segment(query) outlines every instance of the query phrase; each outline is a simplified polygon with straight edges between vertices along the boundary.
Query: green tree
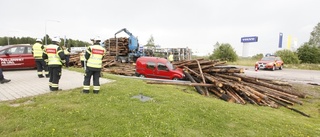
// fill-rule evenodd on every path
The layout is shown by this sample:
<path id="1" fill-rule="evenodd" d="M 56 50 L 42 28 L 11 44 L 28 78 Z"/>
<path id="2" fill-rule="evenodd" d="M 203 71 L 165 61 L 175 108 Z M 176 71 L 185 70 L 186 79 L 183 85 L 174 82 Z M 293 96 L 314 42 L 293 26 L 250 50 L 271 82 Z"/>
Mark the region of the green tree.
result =
<path id="1" fill-rule="evenodd" d="M 320 47 L 320 23 L 318 23 L 317 26 L 314 27 L 312 32 L 311 33 L 310 39 L 309 40 L 309 45 L 314 45 L 318 47 Z"/>
<path id="2" fill-rule="evenodd" d="M 297 54 L 299 58 L 301 61 L 301 63 L 320 63 L 320 47 L 313 45 L 309 45 L 309 43 L 304 43 L 304 45 L 303 45 L 297 49 Z"/>
<path id="3" fill-rule="evenodd" d="M 276 51 L 276 53 L 275 54 L 280 57 L 281 57 L 284 63 L 287 64 L 299 64 L 299 60 L 298 55 L 290 50 L 284 49 L 285 50 L 280 50 Z"/>
<path id="4" fill-rule="evenodd" d="M 147 44 L 145 46 L 149 49 L 155 48 L 155 45 L 153 36 L 151 35 L 148 41 L 147 40 Z"/>
<path id="5" fill-rule="evenodd" d="M 219 59 L 233 62 L 236 61 L 237 61 L 238 57 L 236 53 L 230 44 L 226 43 L 219 44 L 218 41 L 216 44 L 217 48 L 215 49 L 214 50 L 212 55 L 210 55 L 209 59 Z"/>
<path id="6" fill-rule="evenodd" d="M 257 55 L 252 56 L 252 59 L 257 60 L 261 60 L 259 59 L 263 58 L 263 54 L 261 53 L 259 54 L 255 54 Z"/>

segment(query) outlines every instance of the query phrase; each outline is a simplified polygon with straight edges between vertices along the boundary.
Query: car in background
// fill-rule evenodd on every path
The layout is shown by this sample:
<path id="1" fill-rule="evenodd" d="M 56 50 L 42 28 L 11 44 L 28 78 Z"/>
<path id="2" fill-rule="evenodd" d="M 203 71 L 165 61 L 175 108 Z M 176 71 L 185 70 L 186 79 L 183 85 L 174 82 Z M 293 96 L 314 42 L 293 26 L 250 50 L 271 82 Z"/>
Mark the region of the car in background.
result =
<path id="1" fill-rule="evenodd" d="M 4 70 L 19 69 L 23 69 L 36 68 L 36 65 L 35 60 L 32 54 L 32 46 L 29 44 L 15 44 L 17 45 L 12 45 L 0 46 L 0 54 L 1 68 Z"/>
<path id="2" fill-rule="evenodd" d="M 165 79 L 178 80 L 184 79 L 185 75 L 183 73 L 181 69 L 175 69 L 173 65 L 168 60 L 164 58 L 154 57 L 141 57 L 137 59 L 136 64 L 136 71 L 135 69 L 136 76 L 140 77 L 153 78 Z"/>
<path id="3" fill-rule="evenodd" d="M 255 64 L 255 68 L 256 70 L 263 69 L 269 69 L 273 71 L 277 69 L 282 70 L 283 68 L 284 63 L 280 57 L 274 56 L 265 56 L 267 57 L 263 57 L 259 62 L 258 60 Z"/>

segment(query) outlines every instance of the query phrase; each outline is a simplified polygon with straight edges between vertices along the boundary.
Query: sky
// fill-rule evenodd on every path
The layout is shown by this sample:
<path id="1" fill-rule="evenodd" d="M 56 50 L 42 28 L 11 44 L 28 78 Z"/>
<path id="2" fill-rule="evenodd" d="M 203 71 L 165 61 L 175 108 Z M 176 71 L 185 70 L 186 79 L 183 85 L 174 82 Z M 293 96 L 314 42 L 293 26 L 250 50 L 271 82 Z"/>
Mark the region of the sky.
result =
<path id="1" fill-rule="evenodd" d="M 260 53 L 264 54 L 273 53 L 278 50 L 286 49 L 289 42 L 293 50 L 309 40 L 313 28 L 320 22 L 320 0 L 112 0 L 7 0 L 0 0 L 0 37 L 44 37 L 46 33 L 51 37 L 56 36 L 80 40 L 90 42 L 90 39 L 99 36 L 103 40 L 112 38 L 116 32 L 126 27 L 133 35 L 138 37 L 140 45 L 145 45 L 152 35 L 156 45 L 161 45 L 161 48 L 190 48 L 195 55 L 205 55 L 212 54 L 214 46 L 217 42 L 230 44 L 239 56 L 252 56 Z M 246 43 L 245 53 L 243 47 L 244 43 L 241 43 L 241 37 L 258 36 L 258 42 Z M 278 48 L 279 38 L 279 32 L 283 33 L 283 37 L 282 48 Z M 117 37 L 129 37 L 126 33 L 122 32 L 117 35 Z M 289 36 L 292 39 L 288 42 Z"/>

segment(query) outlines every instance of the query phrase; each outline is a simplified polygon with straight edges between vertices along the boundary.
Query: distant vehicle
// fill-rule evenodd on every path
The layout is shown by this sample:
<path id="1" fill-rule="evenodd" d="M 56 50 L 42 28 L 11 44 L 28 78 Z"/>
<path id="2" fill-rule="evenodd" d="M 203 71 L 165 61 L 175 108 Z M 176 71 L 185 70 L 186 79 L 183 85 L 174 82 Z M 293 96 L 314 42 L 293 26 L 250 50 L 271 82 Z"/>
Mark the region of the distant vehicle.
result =
<path id="1" fill-rule="evenodd" d="M 174 68 L 173 66 L 167 59 L 155 57 L 141 57 L 137 59 L 136 64 L 136 76 L 141 77 L 151 78 L 168 79 L 174 80 L 183 79 L 185 76 L 182 71 Z"/>
<path id="2" fill-rule="evenodd" d="M 19 44 L 15 45 L 11 45 L 1 46 L 0 49 L 0 54 L 1 68 L 3 68 L 5 70 L 15 69 L 19 69 L 36 68 L 36 65 L 35 60 L 32 54 L 32 46 L 29 44 Z"/>
<path id="3" fill-rule="evenodd" d="M 265 56 L 267 57 L 263 57 L 259 62 L 258 60 L 255 64 L 255 68 L 256 70 L 263 69 L 271 69 L 273 71 L 277 69 L 282 70 L 283 68 L 284 63 L 280 57 L 274 56 Z"/>

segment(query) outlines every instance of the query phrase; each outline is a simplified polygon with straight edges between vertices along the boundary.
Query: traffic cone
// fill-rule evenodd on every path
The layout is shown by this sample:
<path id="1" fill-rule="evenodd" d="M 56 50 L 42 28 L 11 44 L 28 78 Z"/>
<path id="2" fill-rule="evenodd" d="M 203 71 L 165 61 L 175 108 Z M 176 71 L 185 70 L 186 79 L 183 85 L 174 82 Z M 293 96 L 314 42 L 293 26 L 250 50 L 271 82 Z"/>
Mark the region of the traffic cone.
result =
<path id="1" fill-rule="evenodd" d="M 256 71 L 258 71 L 258 67 L 256 65 L 255 70 Z"/>

